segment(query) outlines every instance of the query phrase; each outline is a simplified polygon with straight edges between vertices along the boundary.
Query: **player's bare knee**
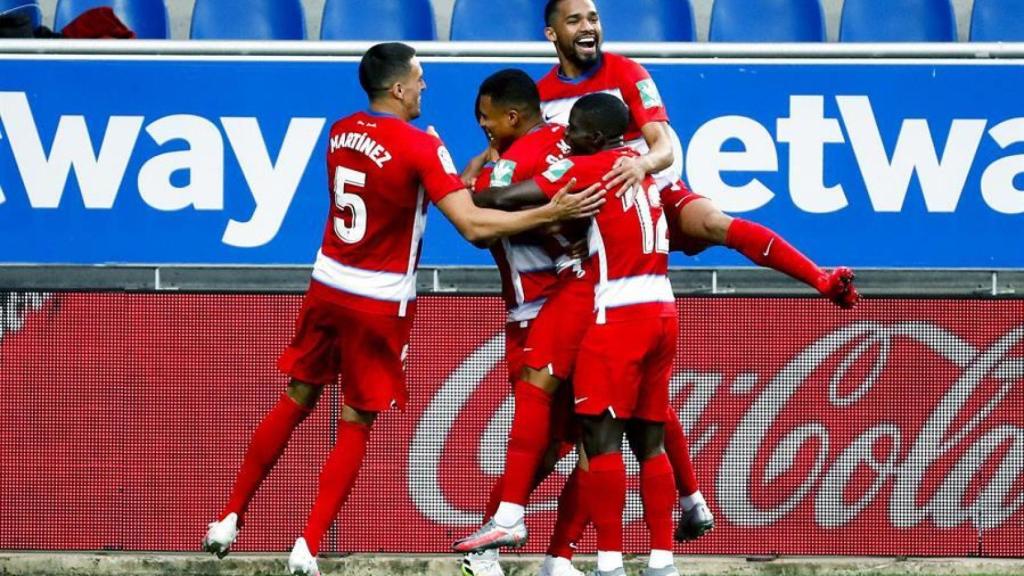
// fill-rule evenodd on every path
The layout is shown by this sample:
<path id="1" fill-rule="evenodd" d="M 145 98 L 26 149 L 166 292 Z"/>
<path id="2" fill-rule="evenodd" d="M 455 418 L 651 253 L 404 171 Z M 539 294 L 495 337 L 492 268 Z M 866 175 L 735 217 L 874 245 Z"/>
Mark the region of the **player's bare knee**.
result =
<path id="1" fill-rule="evenodd" d="M 626 427 L 626 434 L 631 450 L 640 462 L 664 453 L 664 425 L 660 423 L 641 420 L 631 420 Z"/>
<path id="2" fill-rule="evenodd" d="M 621 445 L 624 428 L 624 423 L 612 417 L 607 413 L 601 416 L 587 416 L 581 418 L 583 433 L 583 444 L 588 455 L 592 457 L 621 451 Z"/>
<path id="3" fill-rule="evenodd" d="M 301 382 L 293 379 L 288 384 L 286 394 L 294 401 L 298 404 L 308 409 L 314 409 L 323 389 L 323 386 Z"/>
<path id="4" fill-rule="evenodd" d="M 358 409 L 346 404 L 342 406 L 340 419 L 343 421 L 371 427 L 379 412 Z"/>
<path id="5" fill-rule="evenodd" d="M 706 239 L 718 244 L 723 244 L 725 243 L 728 230 L 732 222 L 733 218 L 713 207 L 713 210 L 706 213 L 702 223 L 705 230 Z"/>
<path id="6" fill-rule="evenodd" d="M 560 379 L 554 376 L 548 368 L 539 370 L 531 367 L 524 367 L 522 374 L 522 379 L 528 383 L 540 389 L 549 394 L 552 394 L 557 391 L 561 383 Z"/>

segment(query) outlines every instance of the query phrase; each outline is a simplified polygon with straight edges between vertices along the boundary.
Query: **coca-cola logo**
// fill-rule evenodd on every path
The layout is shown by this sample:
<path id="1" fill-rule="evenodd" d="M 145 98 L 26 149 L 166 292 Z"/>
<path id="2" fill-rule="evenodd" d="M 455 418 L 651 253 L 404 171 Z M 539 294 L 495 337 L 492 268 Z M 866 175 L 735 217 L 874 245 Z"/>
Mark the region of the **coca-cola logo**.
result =
<path id="1" fill-rule="evenodd" d="M 942 529 L 969 523 L 981 530 L 999 527 L 1024 507 L 1024 495 L 1019 481 L 1024 471 L 1024 325 L 1013 327 L 982 349 L 946 329 L 931 322 L 854 322 L 827 332 L 792 356 L 768 379 L 755 370 L 684 370 L 672 375 L 672 396 L 686 396 L 678 410 L 685 427 L 699 432 L 689 440 L 694 458 L 713 445 L 716 470 L 703 476 L 713 477 L 715 508 L 736 527 L 760 527 L 777 524 L 807 502 L 812 506 L 814 522 L 822 528 L 842 528 L 867 510 L 883 507 L 892 528 L 913 528 L 927 521 Z M 409 450 L 409 494 L 418 511 L 435 523 L 450 526 L 479 525 L 482 511 L 455 504 L 439 479 L 439 463 L 452 447 L 450 437 L 476 387 L 503 362 L 504 336 L 498 333 L 470 354 L 451 372 L 430 401 L 417 426 Z M 506 432 L 512 409 L 511 397 L 504 396 L 479 441 L 480 454 L 504 454 Z M 723 396 L 753 398 L 731 420 L 718 418 L 713 404 Z M 813 397 L 830 416 L 800 412 L 796 398 Z M 631 490 L 627 504 L 627 522 L 641 517 L 640 496 Z M 484 477 L 497 477 L 492 458 L 480 466 Z M 553 498 L 534 503 L 533 510 L 553 510 Z M 627 469 L 632 476 L 639 472 L 636 462 L 627 457 Z M 560 462 L 560 471 L 567 474 L 574 462 Z"/>

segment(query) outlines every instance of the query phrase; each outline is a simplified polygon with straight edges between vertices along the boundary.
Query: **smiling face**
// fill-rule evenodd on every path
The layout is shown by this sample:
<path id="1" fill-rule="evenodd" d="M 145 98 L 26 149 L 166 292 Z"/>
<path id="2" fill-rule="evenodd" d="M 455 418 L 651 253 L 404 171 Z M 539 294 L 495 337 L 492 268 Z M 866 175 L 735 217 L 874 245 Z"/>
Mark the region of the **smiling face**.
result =
<path id="1" fill-rule="evenodd" d="M 513 108 L 504 107 L 495 103 L 489 95 L 483 95 L 479 97 L 478 108 L 478 120 L 481 127 L 486 133 L 494 148 L 500 152 L 506 150 L 515 140 L 519 135 L 518 112 Z"/>
<path id="2" fill-rule="evenodd" d="M 564 70 L 566 62 L 579 71 L 585 70 L 598 61 L 600 56 L 600 48 L 603 37 L 600 19 L 595 5 L 592 0 L 562 0 L 544 32 L 548 39 L 554 43 Z"/>
<path id="3" fill-rule="evenodd" d="M 410 70 L 408 74 L 397 82 L 393 89 L 396 96 L 401 102 L 409 120 L 418 118 L 421 114 L 421 109 L 422 93 L 426 88 L 423 69 L 417 58 L 413 57 L 410 62 Z"/>

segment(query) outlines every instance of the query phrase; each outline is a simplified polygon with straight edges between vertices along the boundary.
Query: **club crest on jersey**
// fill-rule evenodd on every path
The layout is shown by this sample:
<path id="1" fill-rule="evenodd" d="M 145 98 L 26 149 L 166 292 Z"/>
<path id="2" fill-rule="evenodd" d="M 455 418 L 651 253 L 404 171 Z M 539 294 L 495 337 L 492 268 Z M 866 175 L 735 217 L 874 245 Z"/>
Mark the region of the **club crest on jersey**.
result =
<path id="1" fill-rule="evenodd" d="M 574 164 L 570 159 L 564 159 L 552 165 L 542 174 L 546 179 L 552 183 L 556 182 L 563 177 Z"/>
<path id="2" fill-rule="evenodd" d="M 514 172 L 516 165 L 515 161 L 500 159 L 495 165 L 491 173 L 490 186 L 505 187 L 511 185 Z"/>
<path id="3" fill-rule="evenodd" d="M 648 78 L 640 81 L 636 83 L 644 108 L 647 109 L 662 106 L 662 101 L 656 85 L 652 79 Z"/>
<path id="4" fill-rule="evenodd" d="M 437 150 L 437 155 L 442 166 L 447 173 L 454 175 L 459 175 L 451 156 L 445 146 L 440 146 Z"/>

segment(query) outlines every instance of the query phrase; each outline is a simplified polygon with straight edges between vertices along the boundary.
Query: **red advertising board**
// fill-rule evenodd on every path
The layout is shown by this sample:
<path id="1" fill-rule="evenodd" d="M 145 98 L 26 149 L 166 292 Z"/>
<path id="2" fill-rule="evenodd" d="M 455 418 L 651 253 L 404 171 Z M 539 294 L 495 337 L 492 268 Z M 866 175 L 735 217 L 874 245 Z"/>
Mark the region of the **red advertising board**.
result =
<path id="1" fill-rule="evenodd" d="M 822 301 L 804 299 L 690 298 L 679 300 L 680 344 L 672 382 L 673 402 L 687 427 L 702 489 L 716 515 L 717 529 L 681 552 L 734 553 L 1024 556 L 1024 301 L 868 299 L 854 311 L 841 311 Z M 251 432 L 286 383 L 275 367 L 276 356 L 289 339 L 300 300 L 296 295 L 107 294 L 0 294 L 0 549 L 194 550 L 227 494 Z M 503 364 L 502 310 L 497 297 L 421 297 L 407 368 L 412 400 L 404 413 L 390 412 L 377 420 L 362 476 L 327 541 L 327 551 L 446 552 L 452 540 L 477 526 L 490 484 L 500 472 L 512 406 Z M 237 550 L 287 550 L 303 527 L 333 435 L 339 398 L 333 389 L 303 426 L 252 504 Z M 572 464 L 569 457 L 532 497 L 530 551 L 542 551 L 553 521 L 556 495 Z M 643 553 L 647 544 L 635 478 L 638 466 L 627 458 L 630 481 L 627 518 L 627 549 Z M 581 548 L 592 549 L 592 533 Z"/>

